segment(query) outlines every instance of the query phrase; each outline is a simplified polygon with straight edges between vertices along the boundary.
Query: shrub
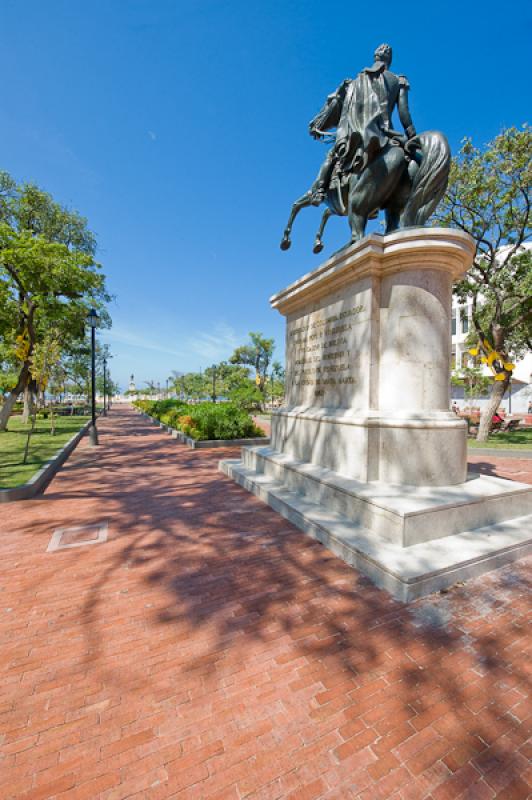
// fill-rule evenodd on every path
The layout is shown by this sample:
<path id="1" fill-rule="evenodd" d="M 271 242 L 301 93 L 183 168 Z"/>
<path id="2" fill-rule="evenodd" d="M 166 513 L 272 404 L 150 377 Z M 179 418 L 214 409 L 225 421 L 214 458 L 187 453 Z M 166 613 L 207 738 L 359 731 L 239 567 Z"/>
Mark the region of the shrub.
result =
<path id="1" fill-rule="evenodd" d="M 256 427 L 250 416 L 245 412 L 231 404 L 218 404 L 202 403 L 190 409 L 189 414 L 191 421 L 187 426 L 198 431 L 200 440 L 237 439 L 241 438 L 260 437 L 264 436 L 263 431 Z"/>
<path id="2" fill-rule="evenodd" d="M 164 424 L 181 431 L 187 436 L 200 441 L 204 441 L 208 439 L 243 439 L 264 437 L 264 431 L 257 427 L 247 412 L 231 403 L 201 403 L 190 405 L 179 400 L 137 400 L 134 405 Z"/>
<path id="3" fill-rule="evenodd" d="M 190 405 L 178 400 L 168 400 L 160 401 L 138 400 L 134 405 L 164 424 L 182 431 L 186 435 L 197 440 L 209 440 L 232 439 L 264 437 L 264 432 L 256 426 L 247 412 L 230 403 L 215 404 L 206 402 L 194 405 Z"/>
<path id="4" fill-rule="evenodd" d="M 248 385 L 240 386 L 232 391 L 231 391 L 229 396 L 232 404 L 241 409 L 247 412 L 256 411 L 260 410 L 264 401 L 264 396 L 256 386 L 255 384 L 250 381 Z"/>

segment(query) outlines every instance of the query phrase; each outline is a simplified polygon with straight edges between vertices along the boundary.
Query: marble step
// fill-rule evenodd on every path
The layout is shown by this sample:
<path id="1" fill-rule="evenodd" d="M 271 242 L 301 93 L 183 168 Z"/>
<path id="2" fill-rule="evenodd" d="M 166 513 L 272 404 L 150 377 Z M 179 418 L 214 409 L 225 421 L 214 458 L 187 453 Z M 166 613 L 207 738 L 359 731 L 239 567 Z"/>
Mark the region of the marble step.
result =
<path id="1" fill-rule="evenodd" d="M 362 483 L 317 465 L 300 461 L 266 446 L 242 448 L 242 465 L 252 472 L 261 473 L 293 492 L 302 495 L 310 501 L 339 513 L 353 523 L 361 524 L 387 541 L 406 547 L 505 521 L 509 516 L 516 517 L 532 514 L 532 486 L 491 476 L 471 474 L 465 483 L 447 487 L 423 487 L 385 484 L 377 482 Z"/>
<path id="2" fill-rule="evenodd" d="M 374 531 L 336 511 L 329 510 L 298 492 L 287 488 L 284 484 L 268 475 L 249 468 L 241 460 L 228 460 L 220 461 L 220 469 L 244 488 L 252 492 L 276 511 L 306 533 L 319 541 L 340 558 L 366 575 L 378 586 L 386 590 L 399 600 L 406 602 L 447 587 L 457 582 L 472 578 L 524 556 L 532 551 L 532 514 L 481 527 L 406 547 L 386 540 Z"/>

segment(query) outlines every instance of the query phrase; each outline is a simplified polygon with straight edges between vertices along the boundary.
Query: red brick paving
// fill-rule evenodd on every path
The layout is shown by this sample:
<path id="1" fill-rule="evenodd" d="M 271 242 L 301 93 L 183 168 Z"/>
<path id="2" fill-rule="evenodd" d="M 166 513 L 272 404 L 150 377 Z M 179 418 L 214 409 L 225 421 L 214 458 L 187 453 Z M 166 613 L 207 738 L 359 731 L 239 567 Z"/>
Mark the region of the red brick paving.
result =
<path id="1" fill-rule="evenodd" d="M 528 458 L 494 456 L 468 451 L 468 467 L 470 471 L 509 479 L 526 483 L 532 483 L 532 459 Z"/>
<path id="2" fill-rule="evenodd" d="M 530 736 L 532 705 L 527 694 L 530 663 L 528 560 L 404 607 L 216 471 L 218 459 L 236 451 L 190 451 L 128 410 L 114 409 L 110 418 L 99 420 L 101 447 L 92 451 L 83 442 L 41 499 L 4 505 L 1 510 L 0 661 L 0 797 L 5 798 L 103 798 L 177 798 L 184 800 L 368 799 L 427 800 L 529 797 L 532 782 Z M 106 521 L 110 529 L 107 543 L 49 553 L 45 549 L 55 528 Z"/>

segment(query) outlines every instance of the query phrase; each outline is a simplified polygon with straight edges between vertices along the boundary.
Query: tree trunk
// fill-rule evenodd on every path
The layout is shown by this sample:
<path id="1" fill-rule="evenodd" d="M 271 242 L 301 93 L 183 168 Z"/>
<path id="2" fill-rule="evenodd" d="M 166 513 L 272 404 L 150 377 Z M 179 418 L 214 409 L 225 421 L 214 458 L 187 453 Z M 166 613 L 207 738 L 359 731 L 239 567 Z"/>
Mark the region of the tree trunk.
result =
<path id="1" fill-rule="evenodd" d="M 501 403 L 508 386 L 509 376 L 505 375 L 505 381 L 494 381 L 491 396 L 481 416 L 477 437 L 477 441 L 482 442 L 487 441 L 491 424 L 492 417 L 499 407 Z"/>
<path id="2" fill-rule="evenodd" d="M 24 390 L 24 406 L 22 418 L 23 423 L 28 423 L 33 412 L 34 404 L 35 400 L 34 396 L 33 387 L 29 381 Z"/>
<path id="3" fill-rule="evenodd" d="M 7 397 L 4 398 L 4 402 L 0 411 L 0 431 L 7 431 L 7 424 L 12 412 L 13 407 L 18 397 L 24 390 L 29 379 L 29 364 L 25 363 L 22 368 L 16 385 Z"/>
<path id="4" fill-rule="evenodd" d="M 28 384 L 24 390 L 24 403 L 23 412 L 21 420 L 25 425 L 28 422 L 31 414 L 31 392 Z"/>
<path id="5" fill-rule="evenodd" d="M 36 420 L 36 409 L 34 405 L 34 411 L 31 418 L 31 426 L 29 430 L 28 430 L 23 459 L 23 464 L 26 465 L 29 452 L 30 439 L 34 431 Z"/>

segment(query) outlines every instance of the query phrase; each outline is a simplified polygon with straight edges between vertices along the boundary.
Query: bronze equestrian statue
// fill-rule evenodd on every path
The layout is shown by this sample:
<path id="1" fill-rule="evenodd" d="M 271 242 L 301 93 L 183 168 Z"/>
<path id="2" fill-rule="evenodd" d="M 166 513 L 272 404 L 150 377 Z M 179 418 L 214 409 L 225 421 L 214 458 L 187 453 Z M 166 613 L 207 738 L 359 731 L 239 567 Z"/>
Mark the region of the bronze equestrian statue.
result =
<path id="1" fill-rule="evenodd" d="M 309 131 L 314 138 L 333 142 L 315 181 L 309 190 L 294 203 L 280 246 L 284 251 L 290 247 L 293 221 L 301 209 L 310 206 L 326 205 L 314 244 L 313 252 L 318 253 L 323 249 L 322 235 L 329 217 L 333 215 L 347 216 L 351 227 L 351 243 L 364 237 L 367 220 L 375 218 L 380 210 L 384 210 L 387 233 L 403 228 L 423 225 L 434 211 L 446 190 L 451 160 L 450 150 L 446 137 L 438 131 L 429 131 L 418 135 L 412 122 L 408 105 L 409 84 L 406 78 L 391 72 L 392 48 L 384 43 L 375 52 L 373 65 L 361 71 L 355 79 L 347 79 L 330 95 L 318 115 L 310 122 Z M 392 129 L 392 113 L 396 109 L 405 134 Z"/>

